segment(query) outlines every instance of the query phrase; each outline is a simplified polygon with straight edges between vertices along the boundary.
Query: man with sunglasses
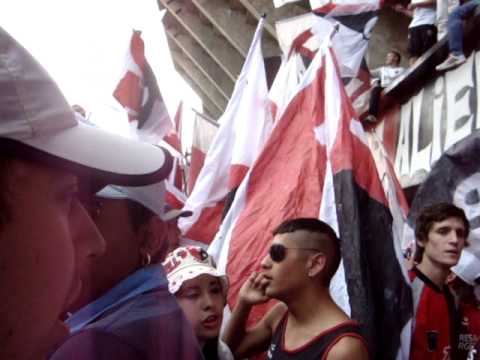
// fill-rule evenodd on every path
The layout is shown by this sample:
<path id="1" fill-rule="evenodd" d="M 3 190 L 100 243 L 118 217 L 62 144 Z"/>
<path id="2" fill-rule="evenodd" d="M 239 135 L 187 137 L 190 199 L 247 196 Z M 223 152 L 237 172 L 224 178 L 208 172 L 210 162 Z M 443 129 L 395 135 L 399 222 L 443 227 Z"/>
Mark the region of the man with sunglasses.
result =
<path id="1" fill-rule="evenodd" d="M 309 218 L 298 218 L 285 221 L 274 230 L 272 243 L 269 252 L 261 262 L 261 272 L 252 274 L 240 290 L 238 301 L 224 334 L 224 340 L 233 352 L 236 358 L 243 358 L 268 350 L 267 359 L 368 359 L 368 352 L 358 324 L 350 319 L 334 302 L 329 293 L 329 284 L 340 263 L 340 243 L 334 231 L 325 223 L 317 219 Z M 253 305 L 264 303 L 270 299 L 280 300 L 253 328 L 246 329 L 246 322 Z"/>

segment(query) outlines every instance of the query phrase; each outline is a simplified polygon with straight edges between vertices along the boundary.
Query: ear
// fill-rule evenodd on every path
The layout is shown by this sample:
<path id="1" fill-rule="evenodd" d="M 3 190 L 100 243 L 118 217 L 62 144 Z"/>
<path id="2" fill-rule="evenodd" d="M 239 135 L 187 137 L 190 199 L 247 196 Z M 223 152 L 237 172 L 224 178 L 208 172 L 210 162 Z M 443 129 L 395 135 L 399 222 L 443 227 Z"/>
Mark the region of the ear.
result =
<path id="1" fill-rule="evenodd" d="M 423 239 L 417 239 L 416 242 L 416 246 L 421 248 L 425 248 L 425 242 L 427 242 Z"/>
<path id="2" fill-rule="evenodd" d="M 306 264 L 307 274 L 310 278 L 318 276 L 325 268 L 326 266 L 326 255 L 323 253 L 315 253 L 314 255 L 310 257 Z"/>
<path id="3" fill-rule="evenodd" d="M 153 262 L 163 260 L 166 254 L 168 248 L 167 233 L 166 225 L 160 218 L 153 216 L 145 223 L 139 228 L 137 235 L 139 239 L 140 249 L 141 254 L 149 253 L 154 260 Z"/>

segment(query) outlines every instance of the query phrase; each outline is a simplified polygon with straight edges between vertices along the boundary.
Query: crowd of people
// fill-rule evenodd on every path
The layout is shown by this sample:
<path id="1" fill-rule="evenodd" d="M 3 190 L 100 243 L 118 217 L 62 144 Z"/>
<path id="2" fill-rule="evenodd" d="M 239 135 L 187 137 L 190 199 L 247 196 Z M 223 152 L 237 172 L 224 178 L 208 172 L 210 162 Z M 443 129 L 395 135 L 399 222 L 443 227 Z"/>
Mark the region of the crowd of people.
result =
<path id="1" fill-rule="evenodd" d="M 213 260 L 204 249 L 194 246 L 179 246 L 175 220 L 190 213 L 169 209 L 165 203 L 163 182 L 170 172 L 172 160 L 168 152 L 159 147 L 119 137 L 84 123 L 81 115 L 70 107 L 54 82 L 29 53 L 4 30 L 0 28 L 0 238 L 3 245 L 0 251 L 0 359 L 240 359 L 266 352 L 267 359 L 369 359 L 369 347 L 362 333 L 362 325 L 349 317 L 332 299 L 328 288 L 341 260 L 341 241 L 331 227 L 318 219 L 300 218 L 286 220 L 273 231 L 271 244 L 258 272 L 252 273 L 241 289 L 228 321 L 222 321 L 230 284 L 228 278 L 217 270 Z M 477 349 L 480 334 L 478 300 L 474 287 L 479 276 L 478 259 L 462 250 L 468 245 L 469 223 L 462 210 L 451 204 L 441 203 L 425 208 L 417 220 L 414 264 L 410 271 L 416 313 L 412 328 L 411 359 L 471 358 Z M 278 301 L 253 328 L 245 327 L 252 307 L 271 299 Z M 399 66 L 400 55 L 391 51 L 387 66 Z M 463 256 L 470 256 L 466 270 L 456 265 Z M 392 76 L 384 72 L 380 85 L 384 87 Z"/>
<path id="2" fill-rule="evenodd" d="M 478 0 L 468 0 L 457 6 L 449 13 L 449 0 L 443 0 L 439 1 L 433 0 L 412 0 L 406 7 L 399 3 L 395 4 L 392 8 L 396 11 L 412 18 L 408 31 L 408 43 L 409 65 L 414 65 L 418 58 L 430 49 L 436 42 L 444 37 L 448 37 L 448 41 L 450 53 L 447 59 L 435 68 L 439 71 L 443 71 L 451 69 L 460 65 L 466 60 L 463 51 L 463 21 L 472 16 L 476 8 L 480 3 Z"/>
<path id="3" fill-rule="evenodd" d="M 448 39 L 449 54 L 445 60 L 436 66 L 436 71 L 446 71 L 458 67 L 466 61 L 463 44 L 464 28 L 464 21 L 472 16 L 480 2 L 479 0 L 469 0 L 455 7 L 449 12 L 449 0 L 412 0 L 406 7 L 399 2 L 392 6 L 395 11 L 412 18 L 408 30 L 408 41 L 407 50 L 409 57 L 409 66 L 414 66 L 419 58 L 429 50 L 436 42 L 444 37 Z M 405 72 L 406 68 L 401 67 L 401 53 L 396 49 L 390 49 L 386 56 L 385 65 L 370 71 L 370 76 L 372 77 L 369 110 L 364 120 L 371 123 L 376 123 L 378 114 L 380 98 L 384 89 L 390 85 Z"/>

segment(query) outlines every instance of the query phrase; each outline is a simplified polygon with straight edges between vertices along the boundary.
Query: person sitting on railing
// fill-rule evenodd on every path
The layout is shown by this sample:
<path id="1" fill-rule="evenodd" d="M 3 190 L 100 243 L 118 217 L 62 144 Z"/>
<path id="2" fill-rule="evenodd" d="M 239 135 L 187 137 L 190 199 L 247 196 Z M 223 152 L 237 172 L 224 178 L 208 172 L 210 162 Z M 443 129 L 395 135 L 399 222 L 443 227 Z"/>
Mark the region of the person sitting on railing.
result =
<path id="1" fill-rule="evenodd" d="M 365 121 L 374 123 L 377 119 L 380 96 L 383 89 L 387 87 L 398 77 L 404 72 L 405 68 L 400 66 L 401 59 L 401 55 L 397 50 L 393 49 L 387 53 L 385 65 L 370 71 L 372 78 L 372 87 L 370 95 L 370 101 L 368 114 L 365 118 Z"/>
<path id="2" fill-rule="evenodd" d="M 449 16 L 448 23 L 448 36 L 449 54 L 446 60 L 437 66 L 436 67 L 436 71 L 442 71 L 449 70 L 463 64 L 466 60 L 463 50 L 463 20 L 471 16 L 474 12 L 477 6 L 480 5 L 480 0 L 471 0 L 455 8 Z"/>

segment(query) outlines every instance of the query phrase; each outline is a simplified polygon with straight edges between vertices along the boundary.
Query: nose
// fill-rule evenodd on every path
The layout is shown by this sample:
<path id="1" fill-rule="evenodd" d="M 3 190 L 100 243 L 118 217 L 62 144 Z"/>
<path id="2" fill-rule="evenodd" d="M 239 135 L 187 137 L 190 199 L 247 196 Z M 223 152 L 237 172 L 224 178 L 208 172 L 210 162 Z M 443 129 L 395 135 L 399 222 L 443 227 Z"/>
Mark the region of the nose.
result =
<path id="1" fill-rule="evenodd" d="M 262 260 L 260 266 L 261 264 L 261 268 L 265 270 L 268 269 L 270 269 L 272 265 L 272 262 L 269 254 L 267 254 Z"/>
<path id="2" fill-rule="evenodd" d="M 91 218 L 86 210 L 83 205 L 79 205 L 80 207 L 79 211 L 81 220 L 79 223 L 78 239 L 77 243 L 80 248 L 80 253 L 85 257 L 93 257 L 100 256 L 104 254 L 106 250 L 106 244 L 104 239 L 97 227 Z"/>
<path id="3" fill-rule="evenodd" d="M 203 302 L 202 306 L 204 310 L 207 310 L 213 307 L 213 302 L 212 295 L 209 293 L 205 293 L 203 297 Z"/>

